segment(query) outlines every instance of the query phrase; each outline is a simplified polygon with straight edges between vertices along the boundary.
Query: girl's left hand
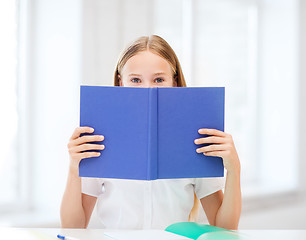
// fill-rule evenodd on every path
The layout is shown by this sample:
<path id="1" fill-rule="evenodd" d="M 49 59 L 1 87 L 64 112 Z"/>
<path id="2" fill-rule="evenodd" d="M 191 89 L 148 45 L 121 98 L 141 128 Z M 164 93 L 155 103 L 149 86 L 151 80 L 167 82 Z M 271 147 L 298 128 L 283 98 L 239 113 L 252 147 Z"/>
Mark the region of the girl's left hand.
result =
<path id="1" fill-rule="evenodd" d="M 236 149 L 231 135 L 219 130 L 213 129 L 200 129 L 197 131 L 201 134 L 209 135 L 209 136 L 202 138 L 195 139 L 194 143 L 197 144 L 210 144 L 210 145 L 195 149 L 198 153 L 202 153 L 207 156 L 215 156 L 223 158 L 223 163 L 228 172 L 240 171 L 240 163 Z"/>

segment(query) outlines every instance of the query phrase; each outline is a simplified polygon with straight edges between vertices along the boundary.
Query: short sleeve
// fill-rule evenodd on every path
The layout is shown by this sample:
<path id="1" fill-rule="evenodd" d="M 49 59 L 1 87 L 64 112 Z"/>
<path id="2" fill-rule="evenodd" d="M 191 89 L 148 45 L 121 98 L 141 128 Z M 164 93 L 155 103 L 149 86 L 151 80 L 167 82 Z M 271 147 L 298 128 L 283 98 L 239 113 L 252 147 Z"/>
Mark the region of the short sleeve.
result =
<path id="1" fill-rule="evenodd" d="M 197 195 L 198 199 L 200 199 L 209 195 L 213 193 L 223 189 L 225 185 L 225 177 L 215 177 L 211 178 L 196 178 L 195 181 L 195 194 Z"/>
<path id="2" fill-rule="evenodd" d="M 85 177 L 81 177 L 81 184 L 82 188 L 81 189 L 84 194 L 92 196 L 97 197 L 103 193 L 102 189 L 103 187 L 103 183 L 104 183 L 103 179 L 99 178 L 93 178 Z"/>

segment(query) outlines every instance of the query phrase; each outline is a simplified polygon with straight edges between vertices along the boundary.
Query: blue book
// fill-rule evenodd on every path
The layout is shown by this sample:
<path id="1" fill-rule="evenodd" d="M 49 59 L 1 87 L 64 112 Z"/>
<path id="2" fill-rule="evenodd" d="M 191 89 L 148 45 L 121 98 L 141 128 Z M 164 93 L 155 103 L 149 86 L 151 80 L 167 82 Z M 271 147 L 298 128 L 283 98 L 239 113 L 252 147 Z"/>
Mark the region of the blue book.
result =
<path id="1" fill-rule="evenodd" d="M 220 177 L 224 176 L 224 168 L 222 158 L 207 156 L 196 152 L 196 149 L 205 145 L 195 145 L 194 140 L 205 136 L 198 133 L 198 129 L 205 128 L 224 130 L 224 87 L 181 87 L 159 88 L 105 87 L 101 86 L 81 86 L 80 105 L 80 126 L 89 126 L 95 129 L 94 135 L 102 135 L 106 137 L 102 143 L 106 146 L 99 157 L 82 159 L 79 166 L 79 176 L 84 177 L 148 180 L 161 179 L 184 178 Z"/>

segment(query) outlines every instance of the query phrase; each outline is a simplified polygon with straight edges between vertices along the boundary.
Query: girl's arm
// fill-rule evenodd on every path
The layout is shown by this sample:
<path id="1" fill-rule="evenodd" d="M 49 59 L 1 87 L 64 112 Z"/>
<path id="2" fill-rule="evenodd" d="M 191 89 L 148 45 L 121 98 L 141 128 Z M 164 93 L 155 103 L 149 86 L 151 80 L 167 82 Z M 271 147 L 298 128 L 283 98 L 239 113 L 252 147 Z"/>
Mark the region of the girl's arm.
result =
<path id="1" fill-rule="evenodd" d="M 96 202 L 97 198 L 92 196 L 86 195 L 81 193 L 81 179 L 73 173 L 69 173 L 66 187 L 62 201 L 61 208 L 61 228 L 85 228 L 87 227 L 93 210 Z"/>
<path id="2" fill-rule="evenodd" d="M 80 127 L 75 130 L 69 142 L 68 146 L 70 157 L 70 162 L 68 178 L 65 191 L 62 200 L 60 213 L 61 217 L 61 228 L 86 228 L 88 225 L 97 198 L 89 195 L 82 194 L 81 189 L 81 179 L 78 175 L 79 171 L 79 162 L 84 158 L 92 157 L 96 157 L 101 154 L 98 152 L 82 152 L 88 150 L 103 150 L 105 146 L 98 144 L 88 144 L 88 142 L 101 141 L 105 138 L 95 135 L 91 135 L 79 137 L 81 133 L 92 133 L 94 129 L 87 127 Z"/>
<path id="3" fill-rule="evenodd" d="M 212 129 L 200 129 L 198 133 L 209 135 L 209 137 L 202 138 L 194 140 L 196 144 L 210 143 L 211 145 L 197 149 L 197 153 L 202 153 L 207 156 L 217 156 L 223 158 L 224 167 L 227 169 L 227 175 L 224 193 L 224 196 L 221 190 L 204 198 L 201 199 L 201 202 L 210 224 L 229 229 L 237 229 L 238 227 L 241 211 L 241 198 L 240 175 L 240 162 L 231 135 L 224 133 L 224 132 Z"/>

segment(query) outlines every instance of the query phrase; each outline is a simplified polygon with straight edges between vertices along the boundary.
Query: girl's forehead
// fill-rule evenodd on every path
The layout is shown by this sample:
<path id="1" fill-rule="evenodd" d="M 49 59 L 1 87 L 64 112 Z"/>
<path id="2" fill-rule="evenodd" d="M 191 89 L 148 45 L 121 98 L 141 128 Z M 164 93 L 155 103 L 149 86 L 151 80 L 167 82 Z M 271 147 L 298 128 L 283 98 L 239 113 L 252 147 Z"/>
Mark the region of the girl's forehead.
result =
<path id="1" fill-rule="evenodd" d="M 150 51 L 142 51 L 131 57 L 122 68 L 122 73 L 139 72 L 148 72 L 146 71 L 154 72 L 158 71 L 159 72 L 171 73 L 171 67 L 169 63 L 165 59 L 158 55 L 153 53 Z"/>

